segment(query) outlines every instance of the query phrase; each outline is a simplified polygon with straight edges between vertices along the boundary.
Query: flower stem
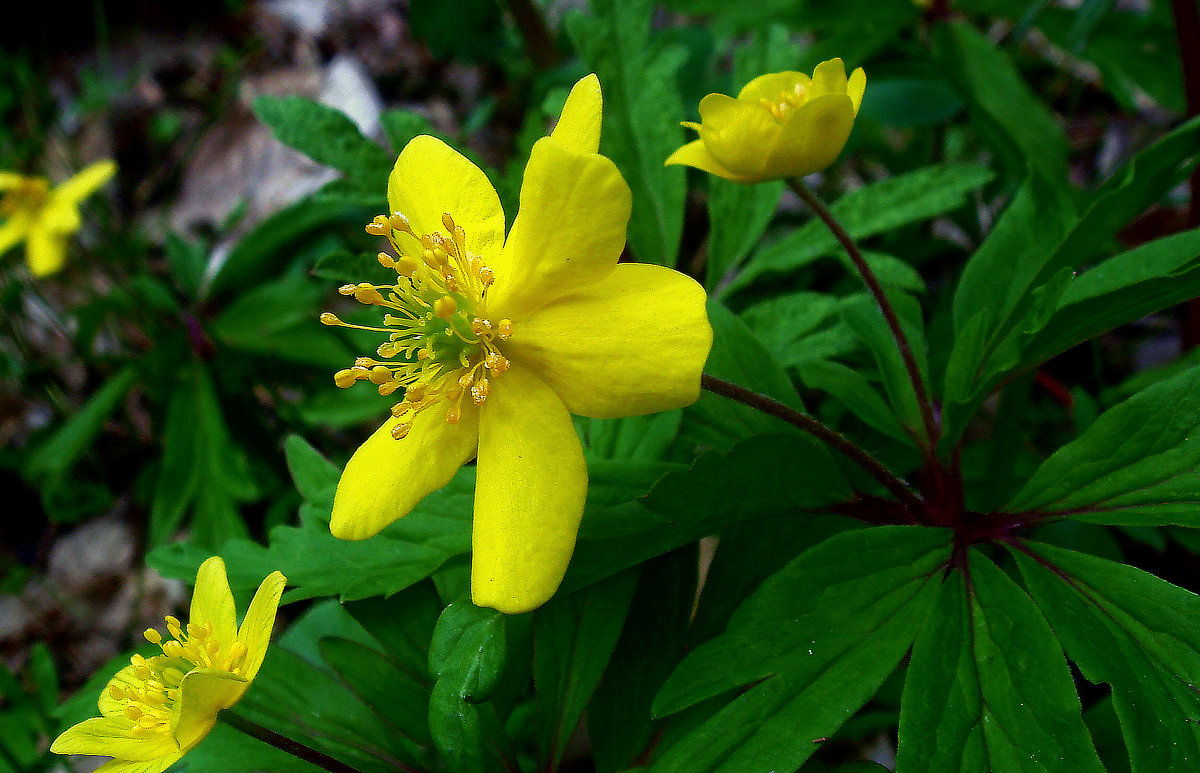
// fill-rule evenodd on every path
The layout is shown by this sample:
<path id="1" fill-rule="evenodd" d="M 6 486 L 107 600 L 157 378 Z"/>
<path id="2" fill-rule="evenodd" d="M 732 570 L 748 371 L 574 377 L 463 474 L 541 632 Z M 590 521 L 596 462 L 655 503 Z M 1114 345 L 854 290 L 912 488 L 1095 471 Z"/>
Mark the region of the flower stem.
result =
<path id="1" fill-rule="evenodd" d="M 539 70 L 547 70 L 557 65 L 561 58 L 552 36 L 538 7 L 530 0 L 506 0 L 506 4 L 524 39 L 526 52 L 530 59 Z"/>
<path id="2" fill-rule="evenodd" d="M 723 396 L 780 419 L 797 427 L 839 451 L 873 477 L 900 501 L 916 511 L 923 509 L 923 503 L 900 478 L 896 476 L 869 453 L 841 434 L 822 423 L 771 398 L 736 384 L 705 374 L 701 374 L 701 386 L 711 392 Z"/>
<path id="3" fill-rule="evenodd" d="M 355 768 L 290 738 L 263 727 L 229 710 L 225 710 L 218 713 L 218 718 L 226 724 L 256 739 L 332 773 L 362 773 Z M 403 767 L 400 770 L 411 771 L 411 768 Z"/>
<path id="4" fill-rule="evenodd" d="M 878 279 L 849 235 L 829 210 L 799 178 L 788 179 L 789 186 L 825 224 L 845 250 L 877 303 L 895 340 L 914 390 L 921 413 L 930 456 L 940 434 L 935 419 L 931 402 L 911 347 L 897 316 Z"/>

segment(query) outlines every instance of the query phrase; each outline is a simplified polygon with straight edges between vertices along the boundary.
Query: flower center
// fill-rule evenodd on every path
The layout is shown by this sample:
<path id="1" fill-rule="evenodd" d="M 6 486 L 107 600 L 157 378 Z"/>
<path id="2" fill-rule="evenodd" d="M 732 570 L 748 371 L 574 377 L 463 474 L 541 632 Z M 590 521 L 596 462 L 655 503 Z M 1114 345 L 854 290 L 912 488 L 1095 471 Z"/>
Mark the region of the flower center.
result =
<path id="1" fill-rule="evenodd" d="M 798 108 L 807 101 L 807 85 L 797 81 L 790 90 L 781 91 L 778 97 L 773 101 L 765 97 L 761 98 L 760 102 L 772 115 L 779 123 L 783 123 L 794 109 Z"/>
<path id="2" fill-rule="evenodd" d="M 186 673 L 196 668 L 211 668 L 239 675 L 247 652 L 246 645 L 236 641 L 224 648 L 214 637 L 211 622 L 200 625 L 191 622 L 184 629 L 178 619 L 168 615 L 165 619 L 171 639 L 165 639 L 156 629 L 148 629 L 143 633 L 147 640 L 160 646 L 162 654 L 146 658 L 138 654 L 132 655 L 133 676 L 137 684 L 111 685 L 108 689 L 110 697 L 122 704 L 123 715 L 135 723 L 133 731 L 136 735 L 147 736 L 171 733 L 171 709 L 180 696 L 180 686 Z"/>
<path id="3" fill-rule="evenodd" d="M 48 200 L 49 186 L 46 180 L 39 178 L 25 178 L 14 187 L 9 190 L 0 200 L 0 217 L 9 218 L 19 211 L 33 211 L 41 208 Z"/>
<path id="4" fill-rule="evenodd" d="M 328 311 L 320 316 L 324 324 L 381 332 L 389 337 L 376 351 L 379 358 L 358 357 L 352 367 L 335 373 L 335 384 L 344 389 L 359 381 L 370 381 L 385 396 L 404 388 L 405 398 L 391 409 L 395 418 L 409 417 L 392 428 L 393 438 L 401 439 L 408 434 L 415 414 L 446 402 L 446 421 L 458 423 L 464 399 L 469 395 L 473 403 L 481 406 L 490 394 L 491 381 L 510 366 L 497 347 L 513 333 L 511 319 L 489 320 L 484 310 L 484 297 L 495 276 L 479 256 L 467 250 L 467 235 L 448 213 L 441 216 L 445 231 L 418 235 L 400 212 L 377 216 L 365 229 L 372 235 L 386 236 L 397 257 L 381 251 L 378 257 L 381 264 L 396 271 L 397 279 L 394 285 L 350 284 L 338 290 L 364 304 L 382 307 L 395 313 L 384 313 L 384 328 L 347 324 Z"/>

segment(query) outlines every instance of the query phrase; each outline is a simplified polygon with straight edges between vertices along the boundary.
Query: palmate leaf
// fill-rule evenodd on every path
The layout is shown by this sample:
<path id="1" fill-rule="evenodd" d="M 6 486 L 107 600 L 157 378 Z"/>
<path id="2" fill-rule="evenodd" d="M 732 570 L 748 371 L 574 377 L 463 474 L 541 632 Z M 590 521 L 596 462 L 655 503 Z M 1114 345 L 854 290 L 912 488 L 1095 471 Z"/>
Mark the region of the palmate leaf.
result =
<path id="1" fill-rule="evenodd" d="M 1077 216 L 1036 175 L 1028 178 L 965 268 L 955 295 L 953 309 L 955 340 L 951 360 L 956 370 L 946 373 L 944 445 L 951 446 L 980 402 L 1009 374 L 1018 369 L 1028 369 L 1063 350 L 1115 326 L 1135 320 L 1195 294 L 1199 280 L 1192 238 L 1186 234 L 1164 238 L 1102 262 L 1074 282 L 1073 273 L 1105 251 L 1120 229 L 1190 173 L 1200 158 L 1196 145 L 1200 119 L 1192 119 L 1139 153 L 1095 191 L 1082 215 Z"/>
<path id="2" fill-rule="evenodd" d="M 965 203 L 967 194 L 992 180 L 993 173 L 984 167 L 967 165 L 943 165 L 928 167 L 873 183 L 843 196 L 831 207 L 832 212 L 853 239 L 859 240 L 955 210 Z M 837 241 L 822 223 L 815 218 L 791 234 L 757 251 L 725 290 L 731 291 L 745 287 L 767 274 L 791 271 L 824 255 L 835 254 L 839 249 Z"/>
<path id="3" fill-rule="evenodd" d="M 1029 590 L 1070 657 L 1089 681 L 1112 686 L 1112 698 L 1134 773 L 1193 770 L 1200 766 L 1200 677 L 1200 597 L 1139 569 L 1093 556 L 1039 544 L 1029 544 L 1027 553 L 1012 549 Z"/>
<path id="4" fill-rule="evenodd" d="M 1004 510 L 1008 512 L 1059 513 L 1095 523 L 1138 525 L 1200 525 L 1200 423 L 1200 368 L 1193 368 L 1149 387 L 1099 416 L 1080 437 L 1059 450 L 1044 462 Z"/>
<path id="5" fill-rule="evenodd" d="M 1080 703 L 1067 664 L 1048 624 L 1028 596 L 987 558 L 977 551 L 970 552 L 970 594 L 962 572 L 952 572 L 943 585 L 933 613 L 914 644 L 902 700 L 896 773 L 952 772 L 967 773 L 1104 773 L 1082 718 Z"/>
<path id="6" fill-rule="evenodd" d="M 682 46 L 665 44 L 651 35 L 652 4 L 647 0 L 591 0 L 591 14 L 576 12 L 567 17 L 567 29 L 587 66 L 597 74 L 603 86 L 605 111 L 601 151 L 615 162 L 632 189 L 634 206 L 628 229 L 629 247 L 641 262 L 674 266 L 682 231 L 684 198 L 686 193 L 684 173 L 681 167 L 664 167 L 664 160 L 683 143 L 683 131 L 678 122 L 685 113 L 676 86 L 676 73 L 687 55 Z"/>
<path id="7" fill-rule="evenodd" d="M 940 575 L 950 555 L 950 534 L 943 530 L 915 527 L 876 527 L 842 533 L 809 550 L 768 579 L 734 614 L 724 634 L 694 650 L 671 676 L 653 703 L 655 715 L 666 716 L 748 685 L 753 685 L 664 751 L 653 770 L 701 773 L 705 771 L 794 770 L 820 748 L 814 741 L 830 735 L 873 694 L 907 650 L 936 601 Z"/>

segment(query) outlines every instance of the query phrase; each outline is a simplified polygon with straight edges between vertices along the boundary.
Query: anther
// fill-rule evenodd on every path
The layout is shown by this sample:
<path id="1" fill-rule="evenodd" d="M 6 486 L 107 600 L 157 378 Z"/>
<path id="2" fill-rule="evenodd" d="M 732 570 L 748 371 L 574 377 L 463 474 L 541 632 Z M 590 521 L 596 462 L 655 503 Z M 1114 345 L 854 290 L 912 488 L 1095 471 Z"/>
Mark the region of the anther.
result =
<path id="1" fill-rule="evenodd" d="M 338 293 L 344 296 L 348 296 L 353 295 L 356 289 L 356 285 L 352 284 L 347 284 L 338 288 Z"/>
<path id="2" fill-rule="evenodd" d="M 422 251 L 422 259 L 425 263 L 429 268 L 437 269 L 441 267 L 433 249 L 428 248 Z"/>
<path id="3" fill-rule="evenodd" d="M 368 283 L 361 283 L 353 289 L 353 294 L 356 300 L 362 303 L 369 305 L 382 304 L 384 301 L 383 295 L 373 286 Z"/>
<path id="4" fill-rule="evenodd" d="M 458 378 L 458 386 L 462 389 L 466 389 L 471 386 L 474 379 L 474 375 L 472 371 L 468 371 Z"/>
<path id="5" fill-rule="evenodd" d="M 395 262 L 393 266 L 398 274 L 407 278 L 411 278 L 420 266 L 415 259 L 408 255 L 401 255 Z"/>
<path id="6" fill-rule="evenodd" d="M 410 224 L 407 218 L 399 212 L 394 212 L 388 219 L 389 224 L 393 229 L 412 234 L 413 232 Z"/>
<path id="7" fill-rule="evenodd" d="M 387 252 L 378 252 L 377 259 L 380 264 L 386 268 L 395 268 L 396 262 Z"/>
<path id="8" fill-rule="evenodd" d="M 436 300 L 434 304 L 434 311 L 437 316 L 444 320 L 449 320 L 457 310 L 457 304 L 451 296 L 446 295 Z"/>
<path id="9" fill-rule="evenodd" d="M 392 373 L 390 369 L 385 366 L 378 365 L 371 368 L 368 378 L 373 384 L 379 385 L 392 380 Z"/>
<path id="10" fill-rule="evenodd" d="M 392 380 L 378 385 L 377 390 L 381 396 L 388 396 L 398 390 L 401 385 L 399 381 Z"/>
<path id="11" fill-rule="evenodd" d="M 162 640 L 162 636 L 160 632 L 155 629 L 151 628 L 145 630 L 143 634 L 144 638 L 149 642 L 153 644 L 159 644 Z"/>
<path id="12" fill-rule="evenodd" d="M 351 369 L 343 369 L 334 374 L 334 379 L 335 385 L 343 389 L 352 386 L 358 380 L 358 372 Z"/>
<path id="13" fill-rule="evenodd" d="M 125 715 L 131 720 L 136 721 L 140 720 L 143 716 L 142 710 L 137 706 L 133 704 L 125 705 L 124 711 Z"/>
<path id="14" fill-rule="evenodd" d="M 413 402 L 420 402 L 426 397 L 427 387 L 423 384 L 419 383 L 409 386 L 406 392 L 406 400 Z"/>
<path id="15" fill-rule="evenodd" d="M 411 429 L 411 422 L 402 422 L 395 425 L 390 433 L 394 440 L 400 440 L 407 436 L 407 435 Z"/>
<path id="16" fill-rule="evenodd" d="M 443 213 L 441 220 L 443 225 L 449 233 L 453 233 L 456 226 L 452 216 L 448 213 Z"/>
<path id="17" fill-rule="evenodd" d="M 490 352 L 485 358 L 484 363 L 487 368 L 497 376 L 503 373 L 508 369 L 509 361 L 497 352 Z"/>
<path id="18" fill-rule="evenodd" d="M 490 287 L 493 282 L 495 277 L 494 272 L 489 266 L 481 266 L 478 272 L 478 275 L 484 287 Z"/>
<path id="19" fill-rule="evenodd" d="M 456 405 L 447 410 L 446 418 L 446 422 L 453 425 L 459 423 L 461 416 L 461 411 Z"/>
<path id="20" fill-rule="evenodd" d="M 109 686 L 108 693 L 111 698 L 118 701 L 128 699 L 123 689 L 119 685 L 113 684 Z"/>
<path id="21" fill-rule="evenodd" d="M 391 415 L 395 418 L 399 418 L 408 413 L 412 408 L 412 404 L 407 401 L 407 399 L 392 406 L 390 410 Z"/>
<path id="22" fill-rule="evenodd" d="M 336 315 L 330 312 L 323 312 L 320 316 L 320 323 L 331 326 L 340 325 L 344 324 Z"/>
<path id="23" fill-rule="evenodd" d="M 490 382 L 485 378 L 481 378 L 471 390 L 472 400 L 477 405 L 482 405 L 487 399 L 490 393 Z"/>
<path id="24" fill-rule="evenodd" d="M 507 340 L 512 334 L 513 324 L 510 319 L 505 318 L 500 320 L 497 324 L 497 335 L 502 340 Z"/>
<path id="25" fill-rule="evenodd" d="M 489 320 L 478 318 L 472 319 L 471 328 L 472 332 L 477 336 L 492 332 L 491 331 L 492 326 Z"/>

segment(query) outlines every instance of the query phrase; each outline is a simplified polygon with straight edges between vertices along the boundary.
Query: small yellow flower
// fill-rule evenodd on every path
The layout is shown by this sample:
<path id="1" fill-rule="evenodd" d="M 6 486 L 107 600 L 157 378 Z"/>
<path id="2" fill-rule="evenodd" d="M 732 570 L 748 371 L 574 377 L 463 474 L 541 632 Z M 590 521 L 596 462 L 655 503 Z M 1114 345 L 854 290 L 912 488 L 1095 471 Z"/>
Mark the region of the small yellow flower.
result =
<path id="1" fill-rule="evenodd" d="M 338 484 L 330 530 L 342 539 L 366 539 L 409 511 L 428 494 L 448 483 L 462 464 L 478 457 L 473 529 L 472 596 L 474 603 L 512 614 L 536 608 L 554 594 L 570 560 L 587 490 L 587 469 L 570 414 L 604 418 L 629 416 L 682 407 L 698 399 L 700 373 L 713 340 L 702 288 L 690 278 L 662 266 L 617 262 L 624 246 L 632 194 L 613 162 L 598 154 L 602 100 L 598 80 L 591 74 L 575 84 L 552 135 L 536 142 L 524 173 L 519 212 L 506 239 L 504 214 L 498 196 L 482 171 L 438 139 L 417 136 L 401 152 L 389 179 L 390 216 L 379 215 L 367 232 L 388 237 L 393 253 L 380 253 L 380 262 L 397 272 L 395 285 L 345 285 L 340 292 L 385 311 L 384 327 L 370 328 L 388 336 L 373 358 L 363 358 L 334 376 L 339 387 L 369 380 L 384 395 L 406 390 L 393 415 L 351 458 Z M 345 324 L 329 313 L 321 317 L 328 324 Z"/>
<path id="2" fill-rule="evenodd" d="M 761 75 L 744 86 L 736 99 L 720 94 L 708 94 L 698 105 L 702 123 L 683 122 L 685 126 L 699 131 L 700 138 L 679 148 L 667 159 L 666 164 L 688 165 L 733 181 L 746 183 L 803 176 L 831 165 L 845 145 L 861 103 L 867 78 L 860 67 L 847 78 L 842 60 L 834 58 L 817 65 L 811 78 L 803 73 L 791 71 Z"/>
<path id="3" fill-rule="evenodd" d="M 266 652 L 285 579 L 277 570 L 263 580 L 240 627 L 222 558 L 210 557 L 200 566 L 186 626 L 170 615 L 166 619 L 169 640 L 153 628 L 145 631 L 145 639 L 161 646 L 162 654 L 147 658 L 134 654 L 132 662 L 113 677 L 99 698 L 100 717 L 89 719 L 66 730 L 52 743 L 52 753 L 113 756 L 97 773 L 158 773 L 167 769 L 206 736 L 216 722 L 218 712 L 235 704 L 243 695 L 258 672 Z"/>
<path id="4" fill-rule="evenodd" d="M 58 187 L 52 188 L 44 178 L 22 176 L 15 173 L 0 171 L 0 220 L 0 254 L 5 253 L 21 241 L 25 241 L 27 263 L 33 275 L 39 277 L 57 272 L 65 262 L 67 239 L 82 226 L 79 211 L 80 203 L 110 179 L 117 168 L 112 161 L 106 160 L 91 165 Z"/>

